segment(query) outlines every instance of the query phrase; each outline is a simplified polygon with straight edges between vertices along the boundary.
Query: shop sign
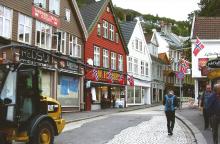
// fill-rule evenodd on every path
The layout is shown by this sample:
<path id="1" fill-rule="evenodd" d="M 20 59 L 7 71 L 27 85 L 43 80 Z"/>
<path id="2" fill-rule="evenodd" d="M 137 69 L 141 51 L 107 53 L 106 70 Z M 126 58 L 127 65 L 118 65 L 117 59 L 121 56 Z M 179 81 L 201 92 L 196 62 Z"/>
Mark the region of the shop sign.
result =
<path id="1" fill-rule="evenodd" d="M 220 68 L 220 59 L 214 59 L 216 60 L 211 60 L 207 62 L 207 67 L 212 68 Z"/>
<path id="2" fill-rule="evenodd" d="M 77 64 L 72 62 L 62 60 L 60 61 L 58 66 L 61 68 L 70 70 L 77 71 L 79 67 L 78 66 Z"/>
<path id="3" fill-rule="evenodd" d="M 37 19 L 42 21 L 55 27 L 60 27 L 60 22 L 59 18 L 58 18 L 55 16 L 49 13 L 44 11 L 41 9 L 34 6 L 32 6 L 32 16 Z"/>

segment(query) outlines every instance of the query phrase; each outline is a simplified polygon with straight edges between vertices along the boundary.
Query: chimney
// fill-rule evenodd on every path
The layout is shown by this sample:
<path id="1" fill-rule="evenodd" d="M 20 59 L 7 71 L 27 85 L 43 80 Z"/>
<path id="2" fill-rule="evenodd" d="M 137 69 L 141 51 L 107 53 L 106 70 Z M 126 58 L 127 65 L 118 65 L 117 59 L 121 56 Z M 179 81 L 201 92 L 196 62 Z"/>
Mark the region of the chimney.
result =
<path id="1" fill-rule="evenodd" d="M 172 24 L 170 23 L 166 23 L 162 21 L 161 22 L 161 32 L 165 32 L 163 33 L 167 34 L 171 33 Z"/>

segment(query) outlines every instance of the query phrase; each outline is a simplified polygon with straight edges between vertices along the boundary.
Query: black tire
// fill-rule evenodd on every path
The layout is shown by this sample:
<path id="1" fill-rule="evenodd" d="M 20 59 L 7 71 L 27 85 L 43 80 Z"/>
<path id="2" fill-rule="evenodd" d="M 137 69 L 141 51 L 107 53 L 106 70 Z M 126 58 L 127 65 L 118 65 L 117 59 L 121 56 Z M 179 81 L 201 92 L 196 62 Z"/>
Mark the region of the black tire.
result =
<path id="1" fill-rule="evenodd" d="M 49 121 L 43 121 L 41 122 L 40 122 L 38 126 L 35 129 L 33 135 L 30 139 L 29 143 L 32 144 L 53 144 L 54 142 L 54 129 L 52 125 Z M 43 137 L 45 138 L 42 138 Z"/>

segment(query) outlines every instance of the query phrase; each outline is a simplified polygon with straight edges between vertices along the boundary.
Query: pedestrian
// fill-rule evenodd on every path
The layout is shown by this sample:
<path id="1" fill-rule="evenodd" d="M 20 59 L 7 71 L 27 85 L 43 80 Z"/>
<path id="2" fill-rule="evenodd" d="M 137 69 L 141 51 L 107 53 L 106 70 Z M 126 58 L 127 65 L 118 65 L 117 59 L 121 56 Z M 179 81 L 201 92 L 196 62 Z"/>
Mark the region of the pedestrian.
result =
<path id="1" fill-rule="evenodd" d="M 208 110 L 211 116 L 212 122 L 212 128 L 213 138 L 214 144 L 218 144 L 218 129 L 220 121 L 220 84 L 215 84 L 214 87 L 214 91 L 213 93 L 208 100 L 207 110 Z"/>
<path id="2" fill-rule="evenodd" d="M 211 86 L 212 85 L 207 85 L 206 88 L 205 92 L 201 95 L 200 100 L 200 109 L 201 107 L 203 111 L 204 123 L 204 130 L 208 129 L 210 124 L 210 118 L 209 120 L 210 116 L 209 113 L 207 109 L 208 104 L 208 100 L 210 97 L 212 93 Z"/>
<path id="3" fill-rule="evenodd" d="M 168 135 L 173 135 L 173 130 L 175 122 L 175 107 L 177 107 L 177 99 L 175 95 L 174 94 L 173 90 L 169 90 L 168 94 L 164 96 L 163 105 L 165 105 L 165 112 L 167 121 L 167 125 Z"/>

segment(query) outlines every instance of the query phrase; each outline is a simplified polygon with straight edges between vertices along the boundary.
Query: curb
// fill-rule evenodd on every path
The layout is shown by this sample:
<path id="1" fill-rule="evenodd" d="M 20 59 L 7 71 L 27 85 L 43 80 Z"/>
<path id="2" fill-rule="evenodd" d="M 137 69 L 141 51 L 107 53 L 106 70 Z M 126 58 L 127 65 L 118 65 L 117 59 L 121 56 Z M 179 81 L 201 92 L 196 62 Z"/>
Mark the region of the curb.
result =
<path id="1" fill-rule="evenodd" d="M 176 114 L 176 118 L 180 120 L 191 132 L 193 135 L 195 139 L 195 142 L 198 144 L 208 144 L 206 140 L 198 128 L 197 128 L 188 120 L 184 117 L 177 113 Z"/>
<path id="2" fill-rule="evenodd" d="M 107 115 L 118 113 L 120 113 L 132 111 L 138 110 L 142 109 L 149 108 L 161 105 L 159 104 L 157 105 L 147 105 L 143 107 L 139 107 L 135 108 L 131 109 L 133 108 L 128 109 L 130 108 L 126 109 L 120 109 L 115 112 L 110 113 L 106 114 L 100 114 L 92 116 L 84 117 L 86 118 L 81 118 L 73 120 L 66 121 L 66 125 L 67 124 L 80 121 L 85 120 L 91 119 L 104 116 Z"/>

